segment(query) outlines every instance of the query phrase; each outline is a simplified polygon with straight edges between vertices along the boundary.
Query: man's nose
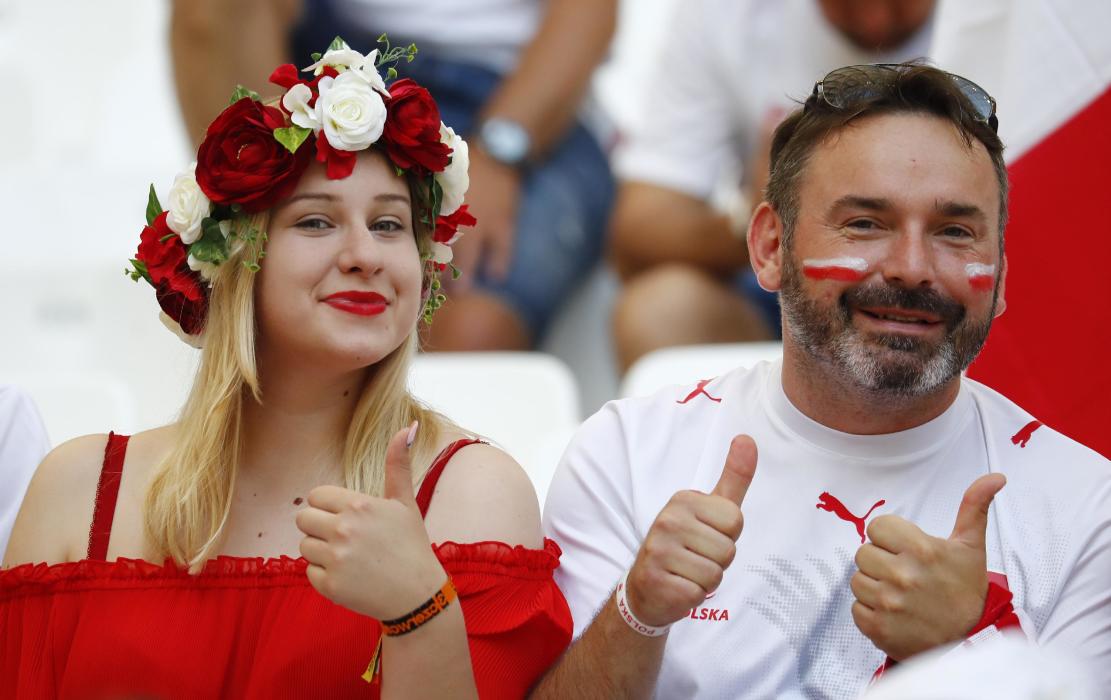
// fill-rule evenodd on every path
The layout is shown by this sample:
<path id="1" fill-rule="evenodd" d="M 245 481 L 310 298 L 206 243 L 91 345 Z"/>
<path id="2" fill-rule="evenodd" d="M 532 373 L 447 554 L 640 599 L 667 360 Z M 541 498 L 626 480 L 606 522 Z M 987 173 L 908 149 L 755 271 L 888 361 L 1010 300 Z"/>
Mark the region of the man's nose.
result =
<path id="1" fill-rule="evenodd" d="M 932 286 L 935 277 L 933 255 L 925 234 L 917 231 L 905 231 L 892 240 L 888 251 L 880 266 L 884 278 L 889 282 L 909 288 Z"/>

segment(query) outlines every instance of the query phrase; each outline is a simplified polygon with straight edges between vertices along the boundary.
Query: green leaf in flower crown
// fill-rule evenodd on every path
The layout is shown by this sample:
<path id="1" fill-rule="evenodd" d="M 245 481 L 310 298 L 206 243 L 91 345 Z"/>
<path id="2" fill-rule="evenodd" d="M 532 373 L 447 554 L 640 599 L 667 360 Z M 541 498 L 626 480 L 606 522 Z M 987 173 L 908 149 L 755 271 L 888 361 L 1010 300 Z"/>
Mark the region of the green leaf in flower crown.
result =
<path id="1" fill-rule="evenodd" d="M 433 175 L 431 189 L 432 193 L 431 214 L 434 225 L 435 219 L 438 216 L 442 206 L 443 196 L 443 191 L 441 186 Z"/>
<path id="2" fill-rule="evenodd" d="M 313 52 L 309 54 L 313 63 L 317 62 L 321 59 L 323 54 L 319 52 Z"/>
<path id="3" fill-rule="evenodd" d="M 337 35 L 328 47 L 328 51 L 336 50 L 340 50 L 350 48 L 348 44 L 339 36 Z"/>
<path id="4" fill-rule="evenodd" d="M 219 265 L 228 259 L 226 241 L 220 229 L 219 222 L 209 216 L 202 220 L 202 233 L 199 239 L 190 246 L 189 253 L 198 260 Z"/>
<path id="5" fill-rule="evenodd" d="M 245 97 L 248 97 L 253 100 L 257 101 L 261 101 L 260 94 L 241 85 L 237 85 L 229 103 L 229 105 L 239 101 Z"/>
<path id="6" fill-rule="evenodd" d="M 298 149 L 312 132 L 312 129 L 302 127 L 295 125 L 287 127 L 275 129 L 273 132 L 275 139 L 291 153 L 295 153 Z"/>
<path id="7" fill-rule="evenodd" d="M 149 283 L 153 284 L 150 277 L 145 263 L 137 259 L 129 259 L 133 269 L 129 270 L 125 270 L 125 274 L 129 275 L 133 281 L 137 282 L 140 278 L 144 279 Z"/>
<path id="8" fill-rule="evenodd" d="M 396 78 L 398 74 L 395 68 L 391 66 L 388 68 L 387 73 L 386 80 L 392 81 Z"/>
<path id="9" fill-rule="evenodd" d="M 148 196 L 148 201 L 145 214 L 147 225 L 151 225 L 156 217 L 161 214 L 163 210 L 161 206 L 153 185 L 151 183 Z"/>

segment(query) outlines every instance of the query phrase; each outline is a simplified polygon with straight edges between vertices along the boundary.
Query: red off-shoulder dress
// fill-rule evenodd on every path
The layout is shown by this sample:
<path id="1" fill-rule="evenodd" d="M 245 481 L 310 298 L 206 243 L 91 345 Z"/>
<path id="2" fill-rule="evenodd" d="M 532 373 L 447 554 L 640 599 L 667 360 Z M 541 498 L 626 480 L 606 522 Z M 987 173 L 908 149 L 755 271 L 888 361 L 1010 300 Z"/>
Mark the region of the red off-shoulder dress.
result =
<path id="1" fill-rule="evenodd" d="M 169 561 L 161 565 L 134 559 L 105 560 L 127 437 L 110 435 L 98 491 L 88 559 L 70 563 L 21 565 L 0 573 L 0 698 L 378 698 L 380 686 L 361 680 L 379 637 L 378 622 L 330 602 L 309 585 L 305 559 L 220 557 L 209 561 L 202 572 L 193 576 Z M 562 552 L 548 539 L 540 551 L 498 542 L 434 544 L 434 551 L 458 589 L 477 687 L 482 698 L 520 698 L 570 643 L 572 624 L 569 609 L 552 576 Z M 426 513 L 435 484 L 452 454 L 474 440 L 454 442 L 438 456 L 416 496 L 422 515 Z M 381 672 L 389 674 L 388 657 Z"/>

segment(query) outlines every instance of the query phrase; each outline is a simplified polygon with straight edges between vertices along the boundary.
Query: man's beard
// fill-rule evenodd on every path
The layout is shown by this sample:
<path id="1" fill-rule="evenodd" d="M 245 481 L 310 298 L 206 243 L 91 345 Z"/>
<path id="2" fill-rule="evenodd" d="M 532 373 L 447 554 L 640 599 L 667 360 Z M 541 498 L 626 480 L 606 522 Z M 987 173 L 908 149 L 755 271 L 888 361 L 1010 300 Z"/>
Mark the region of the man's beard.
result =
<path id="1" fill-rule="evenodd" d="M 841 294 L 833 309 L 822 308 L 803 291 L 801 277 L 789 251 L 785 251 L 780 304 L 783 310 L 785 331 L 803 351 L 816 360 L 832 368 L 844 379 L 872 393 L 893 397 L 918 397 L 932 393 L 961 373 L 977 355 L 985 342 L 994 314 L 997 290 L 989 313 L 983 322 L 969 318 L 964 306 L 932 289 L 911 289 L 886 284 L 851 287 Z M 862 334 L 852 323 L 852 309 L 874 307 L 922 311 L 938 315 L 945 328 L 944 337 L 938 342 L 900 334 Z"/>

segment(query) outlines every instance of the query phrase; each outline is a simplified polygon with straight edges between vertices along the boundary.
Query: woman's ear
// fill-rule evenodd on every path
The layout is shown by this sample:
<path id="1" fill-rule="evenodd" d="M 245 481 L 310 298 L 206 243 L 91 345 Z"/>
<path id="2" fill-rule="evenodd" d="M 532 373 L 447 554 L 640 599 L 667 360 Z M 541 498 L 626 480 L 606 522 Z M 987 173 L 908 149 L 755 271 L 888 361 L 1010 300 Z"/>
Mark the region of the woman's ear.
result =
<path id="1" fill-rule="evenodd" d="M 782 261 L 782 242 L 783 224 L 781 218 L 768 202 L 763 201 L 755 209 L 750 220 L 747 238 L 750 263 L 754 270 L 760 286 L 766 291 L 774 292 L 779 290 L 781 283 Z"/>

